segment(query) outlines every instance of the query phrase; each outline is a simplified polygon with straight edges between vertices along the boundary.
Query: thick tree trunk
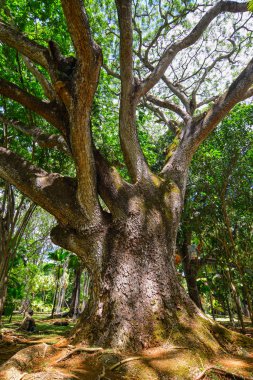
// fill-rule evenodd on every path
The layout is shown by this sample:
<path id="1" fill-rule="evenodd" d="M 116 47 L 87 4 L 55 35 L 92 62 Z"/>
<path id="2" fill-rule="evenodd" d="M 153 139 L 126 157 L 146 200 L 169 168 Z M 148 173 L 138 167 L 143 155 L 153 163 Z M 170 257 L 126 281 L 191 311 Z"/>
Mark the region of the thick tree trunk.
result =
<path id="1" fill-rule="evenodd" d="M 135 198 L 132 211 L 127 219 L 118 221 L 107 231 L 100 274 L 97 282 L 93 276 L 93 296 L 78 325 L 75 332 L 78 340 L 81 336 L 88 337 L 89 344 L 115 347 L 125 349 L 137 350 L 159 344 L 165 341 L 173 331 L 180 329 L 180 317 L 191 319 L 196 316 L 201 314 L 180 285 L 174 263 L 174 258 L 177 227 L 177 223 L 170 221 L 162 208 L 157 206 L 145 211 L 145 204 Z"/>
<path id="2" fill-rule="evenodd" d="M 213 322 L 206 317 L 190 298 L 180 284 L 174 262 L 176 246 L 176 238 L 182 204 L 182 197 L 175 184 L 161 194 L 161 188 L 146 191 L 142 188 L 128 193 L 123 206 L 123 211 L 112 218 L 111 215 L 100 225 L 78 232 L 59 226 L 53 229 L 51 235 L 55 243 L 76 252 L 83 261 L 91 276 L 91 297 L 73 332 L 72 337 L 74 342 L 84 342 L 89 345 L 116 348 L 121 350 L 138 351 L 148 347 L 171 343 L 192 347 L 197 347 L 201 350 L 216 350 L 220 348 L 216 337 L 211 337 L 215 330 Z"/>

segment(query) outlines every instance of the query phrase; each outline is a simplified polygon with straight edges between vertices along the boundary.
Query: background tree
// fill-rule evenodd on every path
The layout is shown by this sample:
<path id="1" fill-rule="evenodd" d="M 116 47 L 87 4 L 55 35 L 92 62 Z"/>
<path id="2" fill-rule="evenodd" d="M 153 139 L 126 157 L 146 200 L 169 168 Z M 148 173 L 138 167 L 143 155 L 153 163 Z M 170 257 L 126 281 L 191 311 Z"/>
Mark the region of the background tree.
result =
<path id="1" fill-rule="evenodd" d="M 201 318 L 201 313 L 186 295 L 179 283 L 174 263 L 177 231 L 182 209 L 188 170 L 193 154 L 208 135 L 237 103 L 252 96 L 253 68 L 250 49 L 244 49 L 251 37 L 246 3 L 222 0 L 211 7 L 194 3 L 168 2 L 135 2 L 128 0 L 105 1 L 98 5 L 91 1 L 71 0 L 61 0 L 61 8 L 58 0 L 52 4 L 31 2 L 20 11 L 20 5 L 6 1 L 0 25 L 0 38 L 3 44 L 2 49 L 25 57 L 23 68 L 29 78 L 32 74 L 38 85 L 29 86 L 26 79 L 22 85 L 13 71 L 1 73 L 0 90 L 2 96 L 16 102 L 38 115 L 35 119 L 36 129 L 33 123 L 28 126 L 21 117 L 14 121 L 6 109 L 5 118 L 32 138 L 43 136 L 44 146 L 57 148 L 73 158 L 76 176 L 69 177 L 47 171 L 31 164 L 21 152 L 0 147 L 0 176 L 12 184 L 55 217 L 58 224 L 51 232 L 53 241 L 64 248 L 73 251 L 82 259 L 92 276 L 92 296 L 87 311 L 76 330 L 77 338 L 88 337 L 90 343 L 136 350 L 162 342 L 176 330 L 180 331 L 173 339 L 188 341 L 184 325 L 192 326 L 193 317 Z M 119 111 L 119 137 L 124 170 L 118 171 L 105 157 L 95 138 L 99 133 L 99 123 L 93 128 L 94 117 L 99 113 L 107 113 L 97 99 L 103 89 L 103 77 L 98 88 L 99 76 L 103 61 L 106 72 L 114 78 L 112 91 L 120 92 Z M 137 109 L 149 108 L 170 131 L 171 142 L 162 170 L 152 169 L 144 155 L 138 131 L 143 114 Z M 231 70 L 225 81 L 219 79 L 220 68 Z M 45 41 L 52 32 L 58 43 Z M 188 339 L 198 341 L 198 328 Z M 210 50 L 210 41 L 217 37 L 217 45 Z M 101 129 L 106 128 L 106 120 L 101 120 Z M 109 25 L 107 34 L 103 29 L 105 23 Z M 53 21 L 55 25 L 49 32 L 48 27 Z M 115 97 L 111 104 L 119 105 Z"/>
<path id="2" fill-rule="evenodd" d="M 252 269 L 251 257 L 252 225 L 250 216 L 252 212 L 251 205 L 252 192 L 251 185 L 252 170 L 251 166 L 252 146 L 252 105 L 238 105 L 223 121 L 219 127 L 201 147 L 196 154 L 191 166 L 190 175 L 185 206 L 183 215 L 181 231 L 181 243 L 186 245 L 186 253 L 183 258 L 183 265 L 186 255 L 186 260 L 190 273 L 185 268 L 185 275 L 190 277 L 190 284 L 194 284 L 195 293 L 189 288 L 189 294 L 194 301 L 198 302 L 197 271 L 201 277 L 205 276 L 203 265 L 213 265 L 212 273 L 225 280 L 226 291 L 232 294 L 243 330 L 244 328 L 242 314 L 242 300 L 248 304 L 250 316 L 252 308 L 251 301 L 252 296 L 248 279 L 248 274 Z M 187 248 L 195 239 L 196 247 L 199 243 L 199 251 L 192 258 Z M 189 237 L 187 244 L 185 242 L 185 236 Z"/>

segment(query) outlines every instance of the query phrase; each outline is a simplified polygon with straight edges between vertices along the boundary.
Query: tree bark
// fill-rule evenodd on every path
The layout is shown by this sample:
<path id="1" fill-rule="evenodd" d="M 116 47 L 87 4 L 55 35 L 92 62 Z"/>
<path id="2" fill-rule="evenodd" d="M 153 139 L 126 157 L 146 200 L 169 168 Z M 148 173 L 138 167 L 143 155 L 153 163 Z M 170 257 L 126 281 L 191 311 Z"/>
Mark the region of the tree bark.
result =
<path id="1" fill-rule="evenodd" d="M 191 319 L 201 314 L 187 295 L 179 283 L 174 263 L 178 218 L 177 214 L 181 205 L 174 201 L 169 214 L 166 213 L 164 206 L 156 199 L 149 202 L 142 196 L 141 192 L 130 198 L 128 203 L 129 213 L 125 219 L 116 220 L 109 227 L 104 235 L 103 250 L 98 272 L 92 270 L 92 280 L 93 286 L 91 299 L 75 330 L 77 340 L 88 338 L 89 344 L 116 347 L 120 349 L 130 349 L 134 351 L 160 344 L 168 338 L 172 330 L 179 330 L 181 316 Z M 174 197 L 178 200 L 178 193 L 175 186 L 167 196 L 170 200 Z M 57 236 L 62 238 L 63 234 Z"/>

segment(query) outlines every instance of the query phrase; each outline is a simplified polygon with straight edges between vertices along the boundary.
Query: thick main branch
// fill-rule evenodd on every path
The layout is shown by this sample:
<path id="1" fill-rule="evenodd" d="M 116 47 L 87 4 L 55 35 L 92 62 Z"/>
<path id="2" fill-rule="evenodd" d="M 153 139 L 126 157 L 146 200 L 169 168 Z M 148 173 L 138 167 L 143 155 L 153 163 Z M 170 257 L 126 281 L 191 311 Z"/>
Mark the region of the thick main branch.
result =
<path id="1" fill-rule="evenodd" d="M 121 89 L 120 112 L 120 138 L 122 149 L 127 167 L 134 182 L 143 178 L 149 178 L 149 169 L 142 152 L 138 139 L 136 124 L 136 111 L 137 103 L 134 97 L 133 57 L 133 39 L 132 16 L 132 10 L 131 1 L 127 0 L 116 0 L 120 32 L 120 67 Z"/>
<path id="2" fill-rule="evenodd" d="M 68 225 L 71 220 L 72 226 L 73 227 L 81 225 L 84 220 L 75 201 L 76 197 L 76 183 L 74 179 L 63 177 L 56 173 L 48 173 L 41 169 L 36 167 L 27 161 L 23 159 L 6 148 L 0 147 L 0 177 L 17 187 L 20 191 L 28 197 L 35 203 L 39 205 L 55 217 L 63 225 Z"/>

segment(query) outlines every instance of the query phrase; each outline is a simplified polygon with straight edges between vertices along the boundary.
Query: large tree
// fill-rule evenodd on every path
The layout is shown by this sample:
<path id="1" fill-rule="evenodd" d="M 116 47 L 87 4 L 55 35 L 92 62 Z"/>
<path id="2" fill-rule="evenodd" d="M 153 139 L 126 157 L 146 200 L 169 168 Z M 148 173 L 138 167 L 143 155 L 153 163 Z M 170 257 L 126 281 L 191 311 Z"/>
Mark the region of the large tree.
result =
<path id="1" fill-rule="evenodd" d="M 19 121 L 9 121 L 15 127 L 47 146 L 61 149 L 73 158 L 76 172 L 75 178 L 49 172 L 33 165 L 18 154 L 0 147 L 0 176 L 54 216 L 58 223 L 51 233 L 53 242 L 78 254 L 92 274 L 93 296 L 76 330 L 78 337 L 86 337 L 91 343 L 135 350 L 160 343 L 177 331 L 175 337 L 202 342 L 204 325 L 192 336 L 193 318 L 204 318 L 180 286 L 174 264 L 177 231 L 182 210 L 188 169 L 193 155 L 200 144 L 237 103 L 253 95 L 253 60 L 246 62 L 248 51 L 242 55 L 249 28 L 243 13 L 247 11 L 247 4 L 233 1 L 221 1 L 212 6 L 188 2 L 137 1 L 121 0 L 101 2 L 105 22 L 111 29 L 111 52 L 107 45 L 103 64 L 103 51 L 94 39 L 99 40 L 98 32 L 103 32 L 96 24 L 96 5 L 88 0 L 86 9 L 82 0 L 60 0 L 75 56 L 64 56 L 60 47 L 53 41 L 40 45 L 32 32 L 30 38 L 5 21 L 0 22 L 0 41 L 17 51 L 44 91 L 40 98 L 5 77 L 0 78 L 0 94 L 22 105 L 41 117 L 57 130 L 58 134 L 48 135 L 37 127 L 27 126 Z M 124 178 L 93 142 L 92 118 L 101 68 L 104 64 L 105 71 L 120 82 L 119 127 L 120 143 L 128 176 Z M 167 152 L 166 162 L 159 173 L 152 171 L 145 158 L 139 141 L 137 115 L 139 105 L 152 111 L 164 125 L 169 126 L 175 137 Z M 242 64 L 234 81 L 228 71 L 222 94 L 218 80 L 219 70 L 235 65 L 236 71 Z M 216 49 L 210 48 L 209 35 L 217 40 Z M 36 29 L 42 28 L 45 19 L 36 22 Z M 56 11 L 60 4 L 56 1 L 52 5 Z M 232 27 L 227 29 L 221 24 L 226 22 Z M 223 33 L 216 32 L 222 26 Z M 110 66 L 110 59 L 116 61 Z M 46 0 L 42 5 L 48 7 Z"/>

